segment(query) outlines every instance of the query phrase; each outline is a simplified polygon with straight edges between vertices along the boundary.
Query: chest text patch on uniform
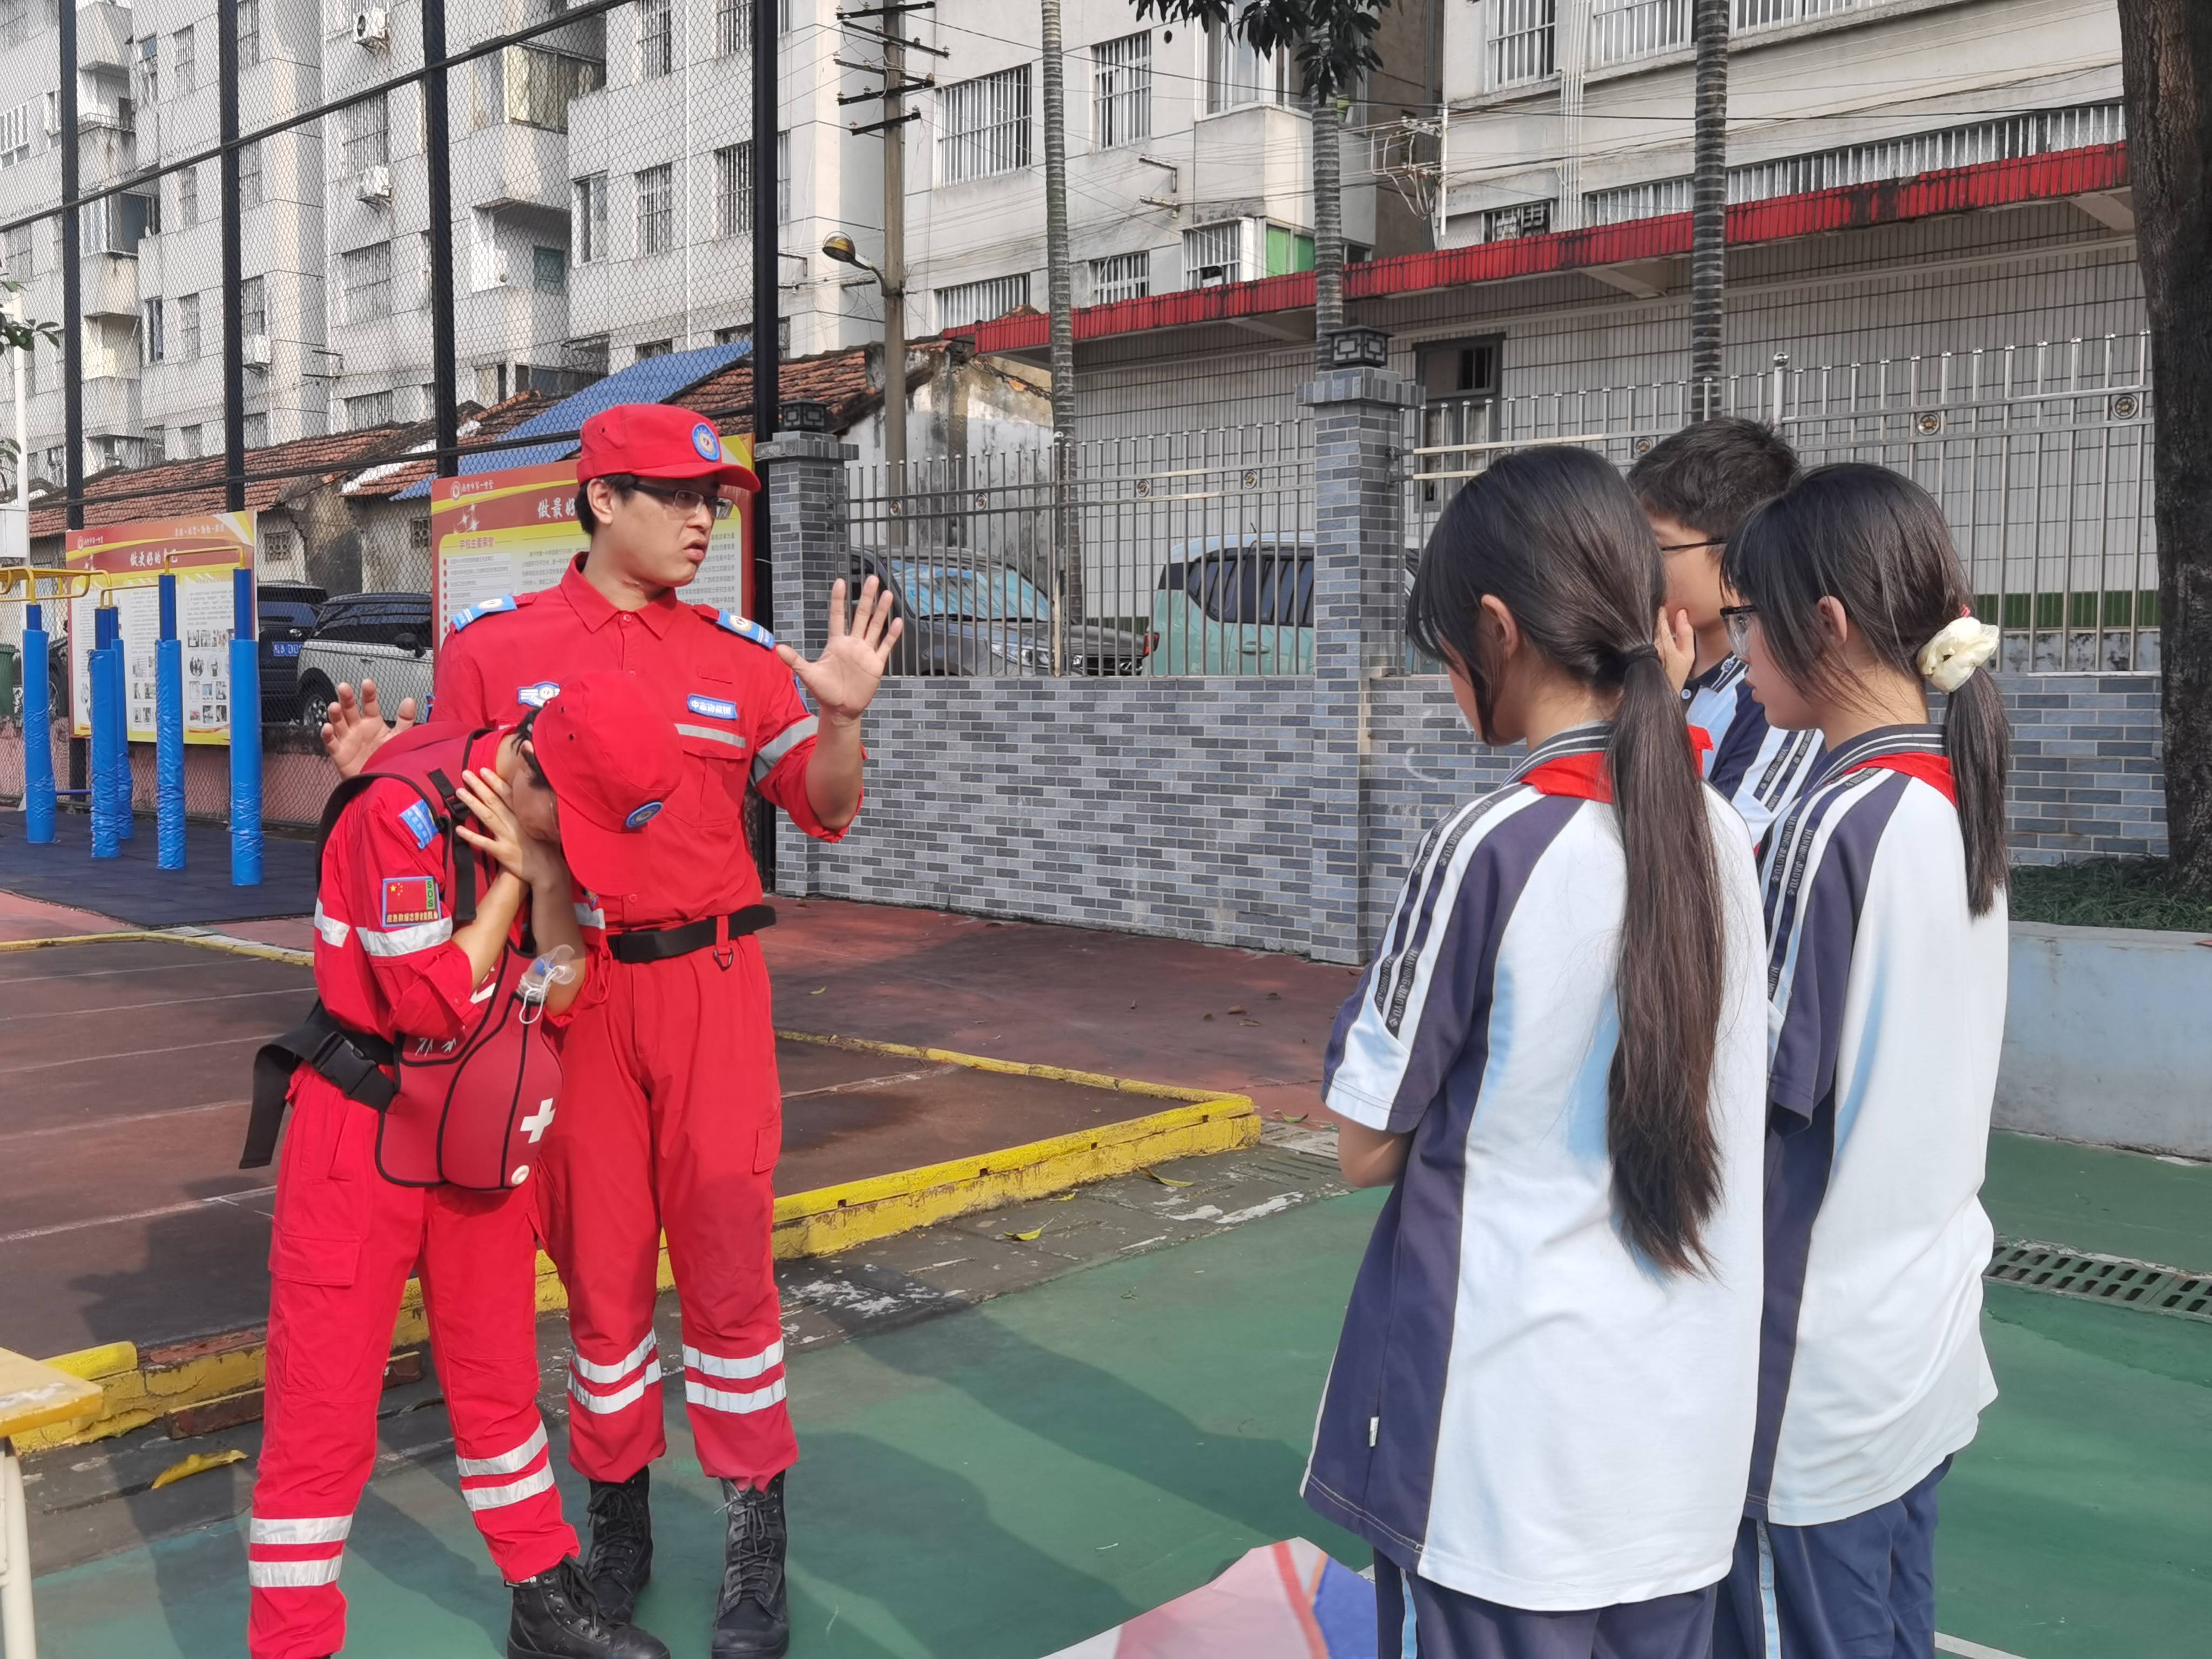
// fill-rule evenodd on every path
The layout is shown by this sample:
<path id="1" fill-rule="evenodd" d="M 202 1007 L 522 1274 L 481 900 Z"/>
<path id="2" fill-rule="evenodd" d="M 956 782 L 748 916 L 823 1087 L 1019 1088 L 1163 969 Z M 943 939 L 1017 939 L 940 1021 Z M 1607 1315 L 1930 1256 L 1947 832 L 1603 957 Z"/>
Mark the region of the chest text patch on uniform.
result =
<path id="1" fill-rule="evenodd" d="M 736 720 L 738 712 L 737 705 L 733 701 L 709 696 L 701 694 L 692 694 L 687 699 L 687 708 L 692 712 L 709 717 L 725 720 Z"/>
<path id="2" fill-rule="evenodd" d="M 543 681 L 537 684 L 518 687 L 515 694 L 517 702 L 525 706 L 535 708 L 541 708 L 558 696 L 561 687 L 556 682 Z"/>
<path id="3" fill-rule="evenodd" d="M 440 889 L 435 878 L 426 875 L 382 878 L 380 903 L 382 922 L 385 928 L 434 921 L 441 918 Z"/>
<path id="4" fill-rule="evenodd" d="M 427 848 L 435 836 L 436 828 L 434 815 L 427 803 L 418 799 L 399 813 L 400 820 L 413 837 L 418 848 Z"/>

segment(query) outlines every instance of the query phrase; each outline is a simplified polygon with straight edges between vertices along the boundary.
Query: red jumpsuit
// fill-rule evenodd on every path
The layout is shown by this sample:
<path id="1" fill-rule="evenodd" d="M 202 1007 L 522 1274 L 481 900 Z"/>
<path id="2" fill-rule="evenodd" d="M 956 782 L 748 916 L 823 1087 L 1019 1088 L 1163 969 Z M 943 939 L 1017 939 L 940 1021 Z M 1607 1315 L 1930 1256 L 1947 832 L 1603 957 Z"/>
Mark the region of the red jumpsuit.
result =
<path id="1" fill-rule="evenodd" d="M 353 1513 L 376 1457 L 376 1412 L 404 1281 L 419 1268 L 433 1348 L 453 1430 L 461 1490 L 502 1577 L 514 1583 L 541 1574 L 579 1550 L 575 1534 L 563 1519 L 539 1412 L 535 1296 L 536 1231 L 529 1188 L 502 1194 L 401 1186 L 381 1176 L 374 1158 L 380 1116 L 304 1065 L 294 1073 L 276 1188 L 266 1374 L 265 1431 L 248 1532 L 249 1650 L 258 1659 L 298 1659 L 335 1653 L 343 1645 L 345 1601 L 336 1583 Z M 341 815 L 325 850 L 315 916 L 315 981 L 323 1005 L 341 1025 L 386 1037 L 456 1038 L 471 1006 L 471 969 L 456 945 L 441 839 L 416 833 L 421 804 L 404 782 L 374 782 Z"/>
<path id="2" fill-rule="evenodd" d="M 781 1319 L 769 1243 L 781 1115 L 769 980 L 754 937 L 663 960 L 625 964 L 594 949 L 592 979 L 565 1036 L 561 1103 L 541 1166 L 540 1217 L 568 1295 L 572 1345 L 570 1462 L 591 1480 L 623 1481 L 666 1449 L 659 1381 L 676 1366 L 659 1352 L 653 1322 L 659 1237 L 665 1229 L 682 1313 L 684 1396 L 701 1465 L 709 1477 L 767 1480 L 797 1461 L 786 1404 Z M 439 722 L 505 723 L 557 692 L 558 680 L 596 669 L 629 669 L 665 702 L 687 757 L 686 773 L 623 891 L 592 894 L 579 913 L 588 929 L 649 931 L 728 915 L 760 902 L 763 889 L 744 840 L 740 806 L 749 781 L 811 835 L 834 841 L 809 804 L 804 781 L 817 724 L 761 630 L 665 594 L 638 612 L 617 611 L 576 567 L 554 588 L 466 613 L 441 648 L 432 708 Z"/>

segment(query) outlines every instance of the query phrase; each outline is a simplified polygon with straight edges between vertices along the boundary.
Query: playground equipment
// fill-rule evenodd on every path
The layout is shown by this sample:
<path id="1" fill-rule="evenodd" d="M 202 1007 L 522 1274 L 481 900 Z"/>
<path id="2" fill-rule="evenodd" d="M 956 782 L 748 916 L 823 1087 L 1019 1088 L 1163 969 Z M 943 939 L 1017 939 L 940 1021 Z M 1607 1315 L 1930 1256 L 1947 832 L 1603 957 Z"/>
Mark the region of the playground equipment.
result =
<path id="1" fill-rule="evenodd" d="M 53 641 L 45 625 L 44 601 L 87 598 L 93 591 L 90 572 L 0 566 L 0 600 L 27 604 L 21 651 L 26 837 L 32 845 L 54 842 L 57 799 L 81 794 L 89 805 L 93 858 L 116 858 L 135 831 L 130 741 L 129 670 L 113 595 L 125 586 L 156 586 L 160 617 L 154 664 L 157 865 L 166 871 L 185 867 L 185 732 L 182 642 L 179 635 L 178 577 L 164 571 L 147 583 L 103 584 L 93 614 L 94 638 L 88 659 L 88 788 L 81 792 L 57 788 L 51 739 L 50 660 Z M 234 572 L 234 632 L 229 646 L 230 805 L 233 885 L 258 887 L 263 880 L 262 764 L 256 608 L 252 572 L 243 568 Z"/>

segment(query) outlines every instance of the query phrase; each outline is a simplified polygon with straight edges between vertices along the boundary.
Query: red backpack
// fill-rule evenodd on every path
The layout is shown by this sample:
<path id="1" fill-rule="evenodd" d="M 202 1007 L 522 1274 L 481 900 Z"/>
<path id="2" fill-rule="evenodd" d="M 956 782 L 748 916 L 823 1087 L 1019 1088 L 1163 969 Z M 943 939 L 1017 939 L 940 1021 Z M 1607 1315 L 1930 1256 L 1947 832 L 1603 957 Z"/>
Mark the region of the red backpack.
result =
<path id="1" fill-rule="evenodd" d="M 380 1172 L 398 1184 L 444 1184 L 488 1192 L 520 1187 L 528 1178 L 535 1149 L 551 1121 L 561 1079 L 560 1061 L 540 1024 L 543 999 L 525 994 L 533 954 L 509 937 L 497 967 L 473 998 L 474 1012 L 457 1040 L 404 1038 L 400 1042 L 341 1025 L 318 1000 L 304 1024 L 260 1048 L 255 1060 L 253 1103 L 241 1168 L 264 1167 L 273 1157 L 293 1072 L 303 1063 L 381 1116 L 375 1154 Z M 444 850 L 456 927 L 474 920 L 480 857 L 454 830 L 467 811 L 450 781 L 470 763 L 475 746 L 495 727 L 465 732 L 432 725 L 403 732 L 378 749 L 368 769 L 337 785 L 325 809 L 318 840 L 319 887 L 323 849 L 343 811 L 374 781 L 392 778 L 410 786 L 428 811 Z"/>

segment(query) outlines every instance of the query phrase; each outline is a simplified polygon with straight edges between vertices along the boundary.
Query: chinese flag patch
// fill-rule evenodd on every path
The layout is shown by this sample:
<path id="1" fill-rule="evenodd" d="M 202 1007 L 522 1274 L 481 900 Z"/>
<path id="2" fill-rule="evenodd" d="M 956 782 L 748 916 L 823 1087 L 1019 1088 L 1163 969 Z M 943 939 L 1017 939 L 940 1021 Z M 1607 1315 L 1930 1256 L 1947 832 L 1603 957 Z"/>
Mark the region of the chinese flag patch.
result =
<path id="1" fill-rule="evenodd" d="M 425 874 L 403 877 L 386 877 L 381 880 L 381 915 L 385 928 L 438 921 L 441 914 L 439 888 L 436 879 Z"/>

